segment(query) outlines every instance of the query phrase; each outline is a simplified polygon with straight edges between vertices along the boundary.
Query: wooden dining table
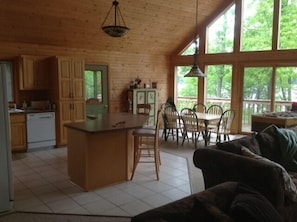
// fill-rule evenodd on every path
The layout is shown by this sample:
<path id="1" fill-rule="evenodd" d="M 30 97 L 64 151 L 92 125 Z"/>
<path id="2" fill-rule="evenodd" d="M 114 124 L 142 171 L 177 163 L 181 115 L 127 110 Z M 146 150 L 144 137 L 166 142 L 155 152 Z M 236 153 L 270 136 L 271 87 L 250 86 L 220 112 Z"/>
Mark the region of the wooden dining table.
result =
<path id="1" fill-rule="evenodd" d="M 211 121 L 215 121 L 220 119 L 221 117 L 221 115 L 205 113 L 197 112 L 196 113 L 198 120 L 200 120 L 204 121 L 205 127 L 205 131 L 204 138 L 205 146 L 207 146 L 209 142 L 209 138 L 210 139 L 208 135 L 209 134 L 208 127 L 208 126 Z"/>

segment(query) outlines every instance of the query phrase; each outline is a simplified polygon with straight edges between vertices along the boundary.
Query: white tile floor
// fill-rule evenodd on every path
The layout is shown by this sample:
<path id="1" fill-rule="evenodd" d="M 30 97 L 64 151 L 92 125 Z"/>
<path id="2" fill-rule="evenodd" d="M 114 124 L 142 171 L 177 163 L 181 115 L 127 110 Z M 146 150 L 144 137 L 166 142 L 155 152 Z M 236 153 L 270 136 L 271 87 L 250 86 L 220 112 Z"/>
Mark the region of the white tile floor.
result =
<path id="1" fill-rule="evenodd" d="M 191 194 L 191 190 L 186 159 L 182 157 L 162 152 L 161 155 L 162 164 L 160 170 L 160 181 L 155 180 L 154 164 L 139 164 L 136 171 L 133 181 L 128 181 L 123 183 L 89 192 L 84 192 L 81 188 L 70 182 L 67 175 L 67 148 L 58 148 L 25 153 L 13 154 L 13 167 L 15 198 L 14 201 L 14 209 L 20 211 L 63 213 L 79 214 L 100 215 L 133 216 L 145 211 L 165 204 L 184 197 Z"/>

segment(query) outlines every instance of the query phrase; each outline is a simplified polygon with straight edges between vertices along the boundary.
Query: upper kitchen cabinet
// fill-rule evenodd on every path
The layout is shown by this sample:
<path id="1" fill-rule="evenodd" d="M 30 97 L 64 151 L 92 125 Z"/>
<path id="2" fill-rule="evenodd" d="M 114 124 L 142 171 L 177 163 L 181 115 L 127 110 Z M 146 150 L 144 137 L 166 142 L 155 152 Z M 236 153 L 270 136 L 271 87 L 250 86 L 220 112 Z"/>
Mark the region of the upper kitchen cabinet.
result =
<path id="1" fill-rule="evenodd" d="M 46 59 L 35 56 L 22 56 L 18 58 L 18 61 L 20 90 L 45 90 L 49 89 L 49 83 L 48 85 L 49 76 L 48 71 L 49 69 L 48 62 Z"/>

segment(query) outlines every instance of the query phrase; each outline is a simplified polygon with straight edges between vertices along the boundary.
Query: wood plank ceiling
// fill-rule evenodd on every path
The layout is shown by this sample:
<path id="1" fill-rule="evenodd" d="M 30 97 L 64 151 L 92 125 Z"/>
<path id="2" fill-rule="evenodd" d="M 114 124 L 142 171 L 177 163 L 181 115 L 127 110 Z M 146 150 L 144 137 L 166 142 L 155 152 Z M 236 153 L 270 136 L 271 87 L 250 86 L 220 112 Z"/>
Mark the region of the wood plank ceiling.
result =
<path id="1" fill-rule="evenodd" d="M 125 52 L 132 53 L 161 54 L 166 55 L 170 54 L 180 47 L 180 43 L 191 39 L 195 32 L 195 10 L 196 0 L 171 0 L 167 1 L 159 0 L 118 0 L 126 25 L 130 28 L 130 32 L 125 36 L 121 38 L 112 38 L 108 36 L 101 30 L 101 26 L 108 11 L 112 4 L 112 0 L 19 0 L 15 1 L 11 0 L 0 0 L 1 5 L 0 10 L 0 42 L 11 42 L 37 44 L 65 47 Z M 213 14 L 219 11 L 232 2 L 231 0 L 199 0 L 198 27 L 213 17 Z"/>

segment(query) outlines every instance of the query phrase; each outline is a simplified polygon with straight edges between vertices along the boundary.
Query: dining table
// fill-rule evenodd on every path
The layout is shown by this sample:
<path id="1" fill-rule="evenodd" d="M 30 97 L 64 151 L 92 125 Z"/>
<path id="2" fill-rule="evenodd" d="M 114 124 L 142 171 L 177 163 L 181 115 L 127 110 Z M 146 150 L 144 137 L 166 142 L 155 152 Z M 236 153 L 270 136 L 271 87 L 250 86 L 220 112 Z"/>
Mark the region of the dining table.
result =
<path id="1" fill-rule="evenodd" d="M 221 117 L 221 115 L 216 114 L 204 113 L 200 112 L 196 112 L 196 113 L 198 120 L 202 120 L 204 123 L 205 127 L 204 138 L 205 146 L 207 146 L 209 144 L 210 138 L 208 134 L 209 134 L 208 127 L 209 123 L 213 121 L 219 121 Z"/>

